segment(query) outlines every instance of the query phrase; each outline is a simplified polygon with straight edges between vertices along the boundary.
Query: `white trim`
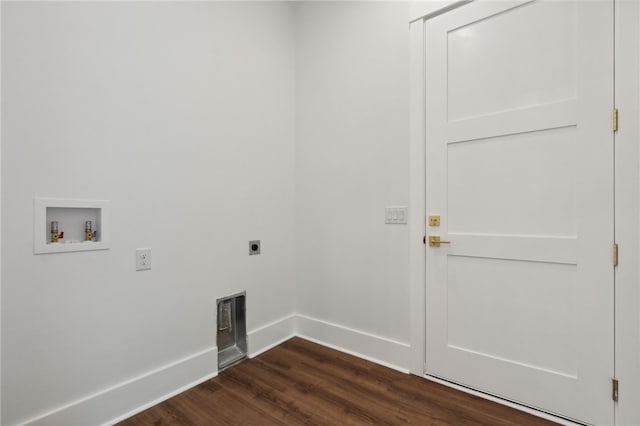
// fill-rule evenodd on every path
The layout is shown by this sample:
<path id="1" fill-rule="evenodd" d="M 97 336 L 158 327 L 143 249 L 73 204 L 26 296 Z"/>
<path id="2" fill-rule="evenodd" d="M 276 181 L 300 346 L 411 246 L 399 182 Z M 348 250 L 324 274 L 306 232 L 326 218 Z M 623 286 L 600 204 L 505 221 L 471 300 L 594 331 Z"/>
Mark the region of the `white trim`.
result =
<path id="1" fill-rule="evenodd" d="M 640 413 L 637 403 L 640 398 L 640 309 L 640 293 L 638 287 L 640 276 L 639 260 L 640 256 L 639 244 L 640 240 L 640 150 L 638 146 L 640 131 L 638 121 L 640 114 L 640 6 L 636 0 L 615 0 L 615 97 L 620 119 L 619 131 L 615 134 L 615 239 L 619 246 L 619 264 L 615 273 L 615 334 L 615 375 L 620 381 L 620 396 L 616 408 L 615 418 L 617 425 L 640 424 Z"/>
<path id="2" fill-rule="evenodd" d="M 1 225 L 0 227 L 0 385 L 2 382 L 2 356 L 1 358 L 2 350 L 2 322 L 1 320 L 2 316 L 1 312 L 2 300 L 1 293 L 2 295 L 2 249 L 1 251 L 2 243 L 2 236 Z M 2 158 L 2 114 L 1 101 L 0 104 L 0 177 L 2 174 L 1 170 Z M 1 30 L 0 32 L 0 99 L 2 99 L 2 80 L 1 76 L 2 64 L 2 57 L 1 50 L 2 42 Z M 2 386 L 0 386 L 0 424 L 2 417 L 2 394 L 1 390 Z M 0 22 L 2 22 L 2 1 L 0 1 Z M 0 213 L 2 210 L 2 203 L 1 190 L 0 193 Z M 1 212 L 0 214 L 0 224 L 2 223 Z M 0 188 L 2 187 L 1 183 L 1 176 L 0 178 Z"/>
<path id="3" fill-rule="evenodd" d="M 183 392 L 205 381 L 217 376 L 217 346 L 205 350 L 63 406 L 19 424 L 18 426 L 82 424 L 99 424 L 105 426 L 117 423 Z M 293 314 L 250 331 L 254 348 L 249 357 L 255 357 L 293 337 L 298 337 L 321 345 L 407 374 L 411 372 L 403 365 L 408 365 L 411 355 L 411 348 L 408 344 L 306 316 Z M 418 376 L 444 385 L 563 425 L 572 426 L 577 424 L 550 414 L 442 380 L 432 376 L 420 374 Z"/>
<path id="4" fill-rule="evenodd" d="M 211 378 L 217 376 L 217 347 L 214 346 L 174 362 L 85 397 L 37 416 L 18 424 L 22 426 L 87 424 L 112 424 L 131 416 Z"/>
<path id="5" fill-rule="evenodd" d="M 497 397 L 446 381 L 430 375 L 424 375 L 423 377 L 428 380 L 468 394 L 506 406 L 532 415 L 541 418 L 554 422 L 561 425 L 570 426 L 576 426 L 581 424 L 535 409 Z"/>
<path id="6" fill-rule="evenodd" d="M 412 1 L 410 7 L 410 25 L 420 20 L 426 20 L 445 13 L 456 8 L 475 0 L 429 0 L 427 1 Z"/>
<path id="7" fill-rule="evenodd" d="M 252 358 L 257 356 L 293 337 L 295 328 L 295 314 L 292 314 L 255 329 L 247 333 L 248 349 L 248 356 Z"/>
<path id="8" fill-rule="evenodd" d="M 301 315 L 297 315 L 297 328 L 295 336 L 341 352 L 346 353 L 407 374 L 410 373 L 409 369 L 398 367 L 398 363 L 391 363 L 382 359 L 385 352 L 369 350 L 363 351 L 360 348 L 370 349 L 381 341 L 386 345 L 392 345 L 396 347 L 389 350 L 399 353 L 410 350 L 409 346 L 403 343 L 366 333 L 346 327 Z M 419 373 L 420 377 L 442 384 L 449 387 L 517 410 L 567 426 L 575 426 L 579 424 L 545 412 L 462 386 L 431 376 Z M 364 356 L 362 352 L 377 355 L 373 356 Z M 355 347 L 359 349 L 352 350 L 346 347 Z M 369 341 L 363 344 L 362 340 Z M 342 343 L 334 343 L 338 341 Z"/>
<path id="9" fill-rule="evenodd" d="M 322 320 L 301 315 L 297 315 L 296 328 L 296 336 L 331 348 L 405 373 L 409 373 L 410 345 L 405 343 L 378 336 L 358 330 Z"/>
<path id="10" fill-rule="evenodd" d="M 197 385 L 218 375 L 217 347 L 213 346 L 207 349 L 148 372 L 34 417 L 18 424 L 20 426 L 86 424 L 94 424 L 110 425 L 121 421 L 162 402 Z M 247 334 L 249 348 L 251 348 L 250 357 L 254 357 L 278 345 L 294 336 L 296 315 L 293 314 L 253 330 Z"/>
<path id="11" fill-rule="evenodd" d="M 409 200 L 409 274 L 410 296 L 411 351 L 410 369 L 413 374 L 420 375 L 424 374 L 425 346 L 425 253 L 425 246 L 421 240 L 426 231 L 425 169 L 425 115 L 419 112 L 425 110 L 424 85 L 424 21 L 420 20 L 410 24 L 410 129 Z"/>
<path id="12" fill-rule="evenodd" d="M 426 193 L 425 118 L 425 82 L 424 78 L 425 54 L 425 40 L 424 31 L 425 21 L 469 3 L 474 0 L 465 0 L 440 2 L 441 8 L 434 7 L 434 2 L 412 2 L 412 20 L 410 26 L 410 152 L 409 233 L 409 256 L 410 262 L 409 281 L 411 298 L 410 302 L 411 340 L 409 368 L 412 373 L 420 376 L 424 374 L 426 327 L 426 311 L 425 298 L 426 276 L 425 247 L 420 240 L 426 231 Z M 416 11 L 422 11 L 419 18 Z M 420 241 L 417 245 L 416 240 Z"/>
<path id="13" fill-rule="evenodd" d="M 216 372 L 203 377 L 180 388 L 166 394 L 154 400 L 140 406 L 131 411 L 103 424 L 102 426 L 110 426 L 125 420 L 137 414 L 161 403 L 202 383 L 218 376 L 217 370 Z"/>
<path id="14" fill-rule="evenodd" d="M 311 337 L 302 335 L 296 335 L 295 337 L 309 341 L 328 348 L 350 355 L 354 356 L 361 359 L 395 370 L 404 374 L 410 374 L 410 371 L 407 369 L 401 368 L 397 366 L 389 364 L 381 360 L 358 353 L 351 351 L 345 349 Z"/>

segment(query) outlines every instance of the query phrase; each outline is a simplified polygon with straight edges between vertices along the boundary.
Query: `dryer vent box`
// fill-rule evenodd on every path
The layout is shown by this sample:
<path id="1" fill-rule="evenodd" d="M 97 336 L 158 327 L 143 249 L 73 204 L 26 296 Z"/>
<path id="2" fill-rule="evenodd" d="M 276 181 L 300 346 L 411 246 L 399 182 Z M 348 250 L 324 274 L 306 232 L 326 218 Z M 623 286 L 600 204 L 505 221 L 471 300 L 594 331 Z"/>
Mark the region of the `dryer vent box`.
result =
<path id="1" fill-rule="evenodd" d="M 218 358 L 218 369 L 222 370 L 241 361 L 246 358 L 247 352 L 246 321 L 246 297 L 245 292 L 239 294 L 222 298 L 217 300 L 217 336 Z"/>

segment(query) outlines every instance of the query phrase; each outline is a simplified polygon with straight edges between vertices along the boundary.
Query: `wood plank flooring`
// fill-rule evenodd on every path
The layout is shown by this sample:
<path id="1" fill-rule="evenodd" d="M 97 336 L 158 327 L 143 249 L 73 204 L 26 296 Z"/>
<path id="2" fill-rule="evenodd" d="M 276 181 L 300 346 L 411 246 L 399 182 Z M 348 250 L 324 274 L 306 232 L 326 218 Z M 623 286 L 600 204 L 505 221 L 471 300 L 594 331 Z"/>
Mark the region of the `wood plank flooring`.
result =
<path id="1" fill-rule="evenodd" d="M 221 425 L 400 425 L 404 424 L 427 425 L 527 425 L 553 425 L 553 423 L 495 403 L 457 391 L 416 376 L 404 374 L 352 356 L 298 338 L 294 338 L 253 359 L 244 361 L 222 372 L 216 377 L 120 423 L 121 426 L 147 425 L 178 425 L 182 426 Z"/>

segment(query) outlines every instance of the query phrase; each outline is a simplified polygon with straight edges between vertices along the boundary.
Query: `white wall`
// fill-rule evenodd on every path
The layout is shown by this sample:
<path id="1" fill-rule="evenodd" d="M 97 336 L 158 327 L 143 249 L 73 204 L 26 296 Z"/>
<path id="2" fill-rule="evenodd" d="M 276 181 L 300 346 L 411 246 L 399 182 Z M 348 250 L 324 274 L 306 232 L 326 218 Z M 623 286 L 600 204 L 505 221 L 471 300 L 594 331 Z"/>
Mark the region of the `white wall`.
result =
<path id="1" fill-rule="evenodd" d="M 409 4 L 400 2 L 308 2 L 297 5 L 296 24 L 296 140 L 297 266 L 299 334 L 406 369 L 408 344 L 410 340 L 408 230 L 407 225 L 384 225 L 384 206 L 408 204 L 409 160 Z"/>
<path id="2" fill-rule="evenodd" d="M 12 425 L 33 418 L 184 358 L 215 350 L 215 302 L 218 297 L 247 290 L 249 332 L 294 313 L 294 70 L 293 5 L 284 3 L 228 3 L 2 2 L 2 296 L 2 425 Z M 107 251 L 33 255 L 33 197 L 111 199 L 112 248 Z M 94 424 L 133 408 L 121 404 L 105 411 L 70 415 L 75 424 Z M 209 357 L 167 386 L 173 391 L 186 378 L 197 379 L 216 370 L 215 357 Z M 152 247 L 153 270 L 134 272 L 136 247 Z M 262 239 L 262 256 L 248 256 L 248 240 Z M 52 415 L 49 424 L 68 421 Z"/>

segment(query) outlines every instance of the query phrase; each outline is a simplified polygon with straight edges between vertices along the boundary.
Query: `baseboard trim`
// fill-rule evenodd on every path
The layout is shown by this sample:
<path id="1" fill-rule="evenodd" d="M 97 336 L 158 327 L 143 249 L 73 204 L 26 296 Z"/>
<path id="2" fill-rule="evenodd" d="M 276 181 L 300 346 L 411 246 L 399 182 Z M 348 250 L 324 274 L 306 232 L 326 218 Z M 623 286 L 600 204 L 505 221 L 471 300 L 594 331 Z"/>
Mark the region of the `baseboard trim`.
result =
<path id="1" fill-rule="evenodd" d="M 217 356 L 216 358 L 216 370 L 215 372 L 204 376 L 190 383 L 168 393 L 156 399 L 138 407 L 129 412 L 103 424 L 102 426 L 111 426 L 150 408 L 186 391 L 206 381 L 218 376 L 217 365 Z"/>
<path id="2" fill-rule="evenodd" d="M 296 335 L 301 338 L 335 349 L 407 374 L 410 372 L 411 346 L 407 344 L 336 324 L 302 315 L 296 315 Z"/>
<path id="3" fill-rule="evenodd" d="M 17 424 L 17 426 L 50 426 L 111 425 L 126 419 L 218 375 L 217 356 L 217 347 L 214 346 L 111 387 Z M 248 345 L 248 357 L 253 358 L 293 337 L 298 337 L 409 374 L 410 358 L 410 345 L 318 319 L 296 314 L 292 314 L 255 329 L 247 333 Z"/>
<path id="4" fill-rule="evenodd" d="M 247 333 L 248 347 L 248 355 L 251 359 L 271 349 L 285 341 L 295 336 L 294 331 L 295 329 L 296 315 L 292 314 L 255 329 Z"/>
<path id="5" fill-rule="evenodd" d="M 110 425 L 125 419 L 184 391 L 217 375 L 217 347 L 212 347 L 146 373 L 43 414 L 19 424 L 19 426 L 46 426 L 99 425 Z"/>
<path id="6" fill-rule="evenodd" d="M 115 424 L 164 401 L 218 375 L 217 360 L 217 347 L 214 346 L 101 391 L 18 424 L 18 426 L 62 426 L 99 425 L 106 426 Z M 248 332 L 249 358 L 257 356 L 293 337 L 298 337 L 375 363 L 408 374 L 410 370 L 411 345 L 303 315 L 292 314 Z M 566 426 L 575 426 L 579 424 L 541 411 L 471 389 L 425 374 L 424 378 L 482 398 L 502 404 Z"/>

